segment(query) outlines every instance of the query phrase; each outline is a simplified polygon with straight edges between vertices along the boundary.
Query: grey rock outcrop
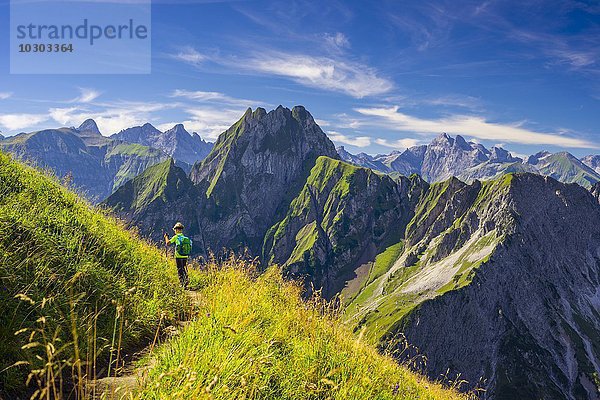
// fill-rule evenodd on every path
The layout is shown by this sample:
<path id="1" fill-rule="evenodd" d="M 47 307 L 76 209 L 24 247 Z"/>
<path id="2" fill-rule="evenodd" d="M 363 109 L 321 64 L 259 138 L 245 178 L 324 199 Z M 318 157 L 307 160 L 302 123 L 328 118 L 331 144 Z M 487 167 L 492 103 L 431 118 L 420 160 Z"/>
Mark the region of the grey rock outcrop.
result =
<path id="1" fill-rule="evenodd" d="M 196 133 L 190 134 L 181 123 L 166 131 L 162 132 L 147 122 L 146 124 L 126 129 L 110 137 L 132 143 L 137 143 L 161 150 L 176 160 L 187 164 L 190 166 L 206 157 L 212 148 L 212 143 L 206 142 Z"/>
<path id="2" fill-rule="evenodd" d="M 486 389 L 484 397 L 491 399 L 598 399 L 597 382 L 600 360 L 600 206 L 588 191 L 577 185 L 566 185 L 547 177 L 531 174 L 519 174 L 502 178 L 491 186 L 476 182 L 472 185 L 450 182 L 428 213 L 419 213 L 407 230 L 407 252 L 417 253 L 422 270 L 401 289 L 404 294 L 430 292 L 388 332 L 388 337 L 399 331 L 427 357 L 427 369 L 431 377 L 456 373 L 472 387 L 478 383 Z M 471 254 L 456 260 L 461 267 L 448 283 L 436 282 L 444 273 L 448 261 L 459 254 Z"/>

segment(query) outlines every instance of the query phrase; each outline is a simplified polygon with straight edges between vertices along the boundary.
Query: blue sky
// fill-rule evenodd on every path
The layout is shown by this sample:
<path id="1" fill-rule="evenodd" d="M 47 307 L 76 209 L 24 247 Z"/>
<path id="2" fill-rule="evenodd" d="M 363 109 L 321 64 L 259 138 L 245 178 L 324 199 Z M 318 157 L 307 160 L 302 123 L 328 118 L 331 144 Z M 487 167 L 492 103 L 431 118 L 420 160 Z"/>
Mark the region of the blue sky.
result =
<path id="1" fill-rule="evenodd" d="M 441 132 L 455 133 L 490 146 L 499 144 L 517 154 L 529 154 L 542 150 L 567 150 L 578 156 L 600 152 L 600 4 L 596 1 L 562 0 L 550 1 L 218 1 L 168 0 L 152 2 L 152 73 L 148 75 L 10 75 L 8 56 L 0 57 L 0 129 L 5 136 L 41 128 L 77 125 L 89 117 L 94 118 L 106 136 L 126 127 L 149 122 L 162 129 L 180 122 L 210 141 L 236 121 L 246 108 L 304 105 L 334 141 L 354 152 L 384 153 L 429 141 Z M 6 31 L 9 24 L 9 2 L 0 0 L 0 24 Z M 0 35 L 0 54 L 8 55 L 8 34 Z"/>

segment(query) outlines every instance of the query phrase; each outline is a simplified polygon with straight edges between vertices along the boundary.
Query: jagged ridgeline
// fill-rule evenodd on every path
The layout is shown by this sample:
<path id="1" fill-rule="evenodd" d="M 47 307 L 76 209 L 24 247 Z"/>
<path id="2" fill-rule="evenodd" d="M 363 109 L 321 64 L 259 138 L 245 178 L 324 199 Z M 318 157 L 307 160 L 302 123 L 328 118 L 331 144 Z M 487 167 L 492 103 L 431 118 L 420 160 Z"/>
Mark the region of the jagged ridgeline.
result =
<path id="1" fill-rule="evenodd" d="M 498 147 L 489 151 L 480 145 L 442 134 L 431 145 L 410 149 L 389 163 L 413 171 L 427 171 L 426 178 L 432 181 L 453 175 L 457 159 L 471 178 L 490 173 L 496 178 L 467 184 L 453 177 L 430 185 L 417 175 L 387 175 L 340 161 L 331 143 L 304 107 L 278 108 L 272 111 L 248 110 L 240 120 L 220 136 L 209 156 L 193 167 L 189 178 L 172 163 L 165 163 L 123 186 L 106 201 L 146 235 L 158 239 L 163 216 L 186 219 L 196 250 L 248 247 L 254 256 L 260 256 L 264 265 L 279 263 L 288 276 L 301 277 L 329 298 L 341 294 L 346 322 L 361 337 L 383 347 L 401 332 L 428 357 L 427 372 L 435 379 L 447 373 L 467 380 L 465 387 L 482 386 L 488 399 L 530 399 L 597 398 L 600 385 L 600 304 L 598 300 L 600 261 L 600 210 L 597 185 L 591 193 L 580 185 L 561 183 L 552 178 L 521 171 L 545 171 L 590 187 L 597 172 L 566 154 L 537 154 L 525 164 Z"/>
<path id="2" fill-rule="evenodd" d="M 192 271 L 192 283 L 198 292 L 197 314 L 193 314 L 184 300 L 172 267 L 168 270 L 166 261 L 157 250 L 122 228 L 117 222 L 97 211 L 49 177 L 0 153 L 0 277 L 2 284 L 0 295 L 0 398 L 29 398 L 32 392 L 35 398 L 93 398 L 93 385 L 89 385 L 94 376 L 106 376 L 109 362 L 114 375 L 116 367 L 123 365 L 123 357 L 141 344 L 149 343 L 159 327 L 166 325 L 179 313 L 185 312 L 195 316 L 178 337 L 153 349 L 154 358 L 138 391 L 128 385 L 116 391 L 116 398 L 159 399 L 228 399 L 232 398 L 281 399 L 331 398 L 336 399 L 460 399 L 464 397 L 452 390 L 447 390 L 381 355 L 371 346 L 355 338 L 339 319 L 335 310 L 318 298 L 308 303 L 301 296 L 301 284 L 284 280 L 278 268 L 271 268 L 258 278 L 243 261 L 231 260 L 217 268 L 213 264 L 204 272 Z M 179 183 L 179 169 L 168 162 L 154 167 L 146 176 L 161 176 L 167 186 Z M 157 198 L 149 195 L 140 199 L 140 206 L 152 205 L 160 198 L 168 199 L 171 194 L 162 190 Z M 161 181 L 149 180 L 147 184 L 165 188 Z M 24 386 L 30 372 L 32 377 L 29 387 Z"/>
<path id="3" fill-rule="evenodd" d="M 389 262 L 376 262 L 362 289 L 352 300 L 345 312 L 348 321 L 375 343 L 384 343 L 400 331 L 428 357 L 428 373 L 433 377 L 451 370 L 473 384 L 484 378 L 487 398 L 500 399 L 592 399 L 598 397 L 598 367 L 600 360 L 600 305 L 598 301 L 600 262 L 600 208 L 591 194 L 580 185 L 559 183 L 553 179 L 532 174 L 510 174 L 492 181 L 468 185 L 456 179 L 432 185 L 418 205 L 400 246 L 403 250 L 394 255 Z"/>
<path id="4" fill-rule="evenodd" d="M 113 219 L 94 209 L 76 195 L 59 185 L 56 180 L 13 160 L 0 151 L 0 276 L 2 288 L 0 292 L 0 397 L 16 398 L 26 392 L 24 386 L 28 375 L 34 370 L 29 387 L 31 391 L 39 387 L 50 390 L 49 396 L 53 398 L 62 381 L 63 387 L 76 386 L 84 376 L 105 375 L 108 363 L 112 357 L 113 367 L 118 353 L 109 351 L 120 344 L 120 358 L 151 339 L 162 314 L 167 322 L 186 309 L 186 301 L 173 269 L 167 269 L 167 261 L 156 248 L 141 241 Z"/>

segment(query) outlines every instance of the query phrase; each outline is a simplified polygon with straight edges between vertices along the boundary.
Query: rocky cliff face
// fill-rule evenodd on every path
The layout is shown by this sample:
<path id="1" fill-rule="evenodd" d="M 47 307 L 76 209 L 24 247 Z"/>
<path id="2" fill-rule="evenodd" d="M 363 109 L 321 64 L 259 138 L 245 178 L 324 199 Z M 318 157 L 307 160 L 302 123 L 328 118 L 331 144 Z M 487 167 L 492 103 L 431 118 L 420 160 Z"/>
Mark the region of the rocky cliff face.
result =
<path id="1" fill-rule="evenodd" d="M 310 114 L 302 107 L 295 107 L 291 110 L 281 106 L 267 113 L 264 109 L 248 110 L 238 122 L 220 136 L 211 152 L 202 162 L 195 164 L 189 176 L 198 196 L 173 199 L 151 209 L 137 200 L 138 192 L 127 192 L 125 187 L 106 200 L 106 205 L 113 206 L 123 201 L 117 200 L 122 197 L 130 198 L 119 210 L 122 215 L 130 217 L 132 223 L 142 227 L 142 232 L 153 237 L 159 237 L 144 221 L 147 217 L 152 220 L 159 219 L 164 210 L 176 207 L 194 210 L 194 216 L 188 216 L 197 222 L 187 231 L 190 235 L 202 237 L 204 245 L 196 249 L 204 253 L 207 249 L 217 252 L 223 247 L 234 249 L 248 246 L 254 254 L 260 255 L 265 232 L 278 220 L 278 215 L 284 215 L 289 203 L 300 190 L 316 160 L 321 155 L 338 157 L 333 144 L 318 126 Z M 142 187 L 147 185 L 144 180 L 136 178 L 131 184 Z M 154 188 L 148 188 L 149 192 L 155 192 Z"/>
<path id="2" fill-rule="evenodd" d="M 488 160 L 488 157 L 481 149 L 466 142 L 460 135 L 453 138 L 446 134 L 442 134 L 432 141 L 425 152 L 421 169 L 421 173 L 424 179 L 432 182 L 444 180 L 457 175 L 463 170 L 472 167 Z"/>
<path id="3" fill-rule="evenodd" d="M 338 158 L 334 145 L 315 122 L 310 113 L 300 106 L 289 109 L 280 106 L 267 113 L 264 109 L 248 110 L 240 120 L 220 136 L 208 157 L 201 163 L 195 165 L 190 175 L 195 183 L 206 188 L 207 205 L 204 214 L 211 220 L 205 225 L 214 229 L 206 234 L 213 238 L 214 248 L 244 243 L 248 245 L 256 254 L 260 254 L 264 234 L 273 223 L 279 209 L 285 207 L 299 189 L 319 155 Z"/>
<path id="4" fill-rule="evenodd" d="M 597 173 L 600 174 L 600 155 L 588 155 L 581 159 L 582 162 L 587 166 L 592 169 Z"/>
<path id="5" fill-rule="evenodd" d="M 395 181 L 386 175 L 379 175 L 371 170 L 357 167 L 326 157 L 320 157 L 317 161 L 298 196 L 291 202 L 285 217 L 269 229 L 264 241 L 263 258 L 269 262 L 284 265 L 289 275 L 305 277 L 306 283 L 321 289 L 326 299 L 341 292 L 346 282 L 354 279 L 366 269 L 362 266 L 373 260 L 386 244 L 396 243 L 402 236 L 404 228 L 412 216 L 414 205 L 427 184 L 416 176 L 411 179 L 405 178 Z"/>
<path id="6" fill-rule="evenodd" d="M 562 184 L 552 179 L 531 174 L 505 175 L 493 181 L 469 185 L 453 180 L 431 186 L 406 231 L 405 250 L 382 277 L 367 286 L 348 309 L 348 318 L 360 328 L 379 332 L 369 337 L 385 342 L 401 331 L 427 358 L 428 373 L 434 378 L 449 371 L 475 385 L 482 377 L 487 399 L 563 399 L 598 398 L 598 378 L 600 326 L 598 293 L 600 289 L 600 208 L 589 192 L 579 186 Z"/>
<path id="7" fill-rule="evenodd" d="M 126 129 L 110 137 L 132 143 L 136 143 L 162 150 L 164 152 L 177 161 L 185 163 L 190 166 L 206 157 L 212 148 L 212 144 L 205 141 L 196 133 L 191 134 L 187 132 L 182 124 L 178 124 L 163 133 L 150 124 L 146 124 Z M 190 167 L 186 167 L 189 171 Z"/>
<path id="8" fill-rule="evenodd" d="M 597 182 L 590 190 L 594 198 L 600 203 L 600 182 Z"/>

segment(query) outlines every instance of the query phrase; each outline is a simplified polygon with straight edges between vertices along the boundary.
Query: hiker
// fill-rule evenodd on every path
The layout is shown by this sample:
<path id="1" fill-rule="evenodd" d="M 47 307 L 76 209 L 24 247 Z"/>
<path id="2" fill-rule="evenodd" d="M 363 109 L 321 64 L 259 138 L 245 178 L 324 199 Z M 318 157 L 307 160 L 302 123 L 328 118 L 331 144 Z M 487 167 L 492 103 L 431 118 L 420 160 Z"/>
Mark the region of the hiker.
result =
<path id="1" fill-rule="evenodd" d="M 168 247 L 169 244 L 175 244 L 175 257 L 180 283 L 186 290 L 189 282 L 186 268 L 186 264 L 190 253 L 191 253 L 192 242 L 189 238 L 183 235 L 184 226 L 181 222 L 177 222 L 173 228 L 175 235 L 170 239 L 166 233 L 164 235 L 165 243 Z"/>

